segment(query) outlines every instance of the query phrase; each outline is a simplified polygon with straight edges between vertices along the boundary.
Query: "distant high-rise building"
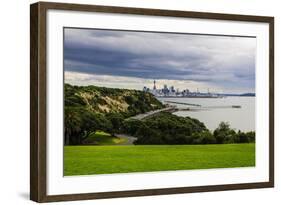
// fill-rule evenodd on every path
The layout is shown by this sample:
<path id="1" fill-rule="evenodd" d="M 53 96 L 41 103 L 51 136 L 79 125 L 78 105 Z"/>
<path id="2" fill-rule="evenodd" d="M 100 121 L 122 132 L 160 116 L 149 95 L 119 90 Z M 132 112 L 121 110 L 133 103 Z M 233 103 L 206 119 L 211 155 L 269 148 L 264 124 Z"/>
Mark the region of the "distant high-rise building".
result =
<path id="1" fill-rule="evenodd" d="M 153 90 L 156 90 L 156 81 L 154 79 L 154 83 Z"/>
<path id="2" fill-rule="evenodd" d="M 168 87 L 165 83 L 164 85 L 163 92 L 165 96 L 168 95 L 169 91 Z"/>

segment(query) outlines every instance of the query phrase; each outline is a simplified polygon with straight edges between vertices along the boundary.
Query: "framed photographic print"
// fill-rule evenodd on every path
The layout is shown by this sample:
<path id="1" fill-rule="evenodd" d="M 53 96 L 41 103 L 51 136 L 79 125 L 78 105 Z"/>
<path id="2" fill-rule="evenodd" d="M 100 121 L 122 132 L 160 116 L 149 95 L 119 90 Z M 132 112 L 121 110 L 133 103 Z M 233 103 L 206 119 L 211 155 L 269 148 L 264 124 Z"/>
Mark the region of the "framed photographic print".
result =
<path id="1" fill-rule="evenodd" d="M 132 8 L 39 2 L 31 5 L 30 38 L 31 85 L 30 90 L 31 98 L 30 183 L 31 201 L 44 202 L 183 193 L 274 187 L 274 21 L 273 17 Z"/>

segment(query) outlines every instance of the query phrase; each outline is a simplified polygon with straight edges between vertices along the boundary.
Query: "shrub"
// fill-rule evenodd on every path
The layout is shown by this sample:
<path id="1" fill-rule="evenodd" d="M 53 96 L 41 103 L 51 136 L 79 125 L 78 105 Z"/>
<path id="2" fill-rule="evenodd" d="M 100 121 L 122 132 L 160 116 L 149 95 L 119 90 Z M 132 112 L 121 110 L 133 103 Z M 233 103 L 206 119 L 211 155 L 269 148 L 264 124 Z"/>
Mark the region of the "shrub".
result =
<path id="1" fill-rule="evenodd" d="M 216 139 L 212 134 L 211 132 L 207 130 L 207 131 L 200 132 L 194 133 L 192 135 L 192 144 L 214 144 L 216 143 Z"/>
<path id="2" fill-rule="evenodd" d="M 236 134 L 234 130 L 230 128 L 230 127 L 229 123 L 225 122 L 221 122 L 218 127 L 219 128 L 216 128 L 213 134 L 216 140 L 216 143 L 220 144 L 229 143 L 235 143 Z"/>

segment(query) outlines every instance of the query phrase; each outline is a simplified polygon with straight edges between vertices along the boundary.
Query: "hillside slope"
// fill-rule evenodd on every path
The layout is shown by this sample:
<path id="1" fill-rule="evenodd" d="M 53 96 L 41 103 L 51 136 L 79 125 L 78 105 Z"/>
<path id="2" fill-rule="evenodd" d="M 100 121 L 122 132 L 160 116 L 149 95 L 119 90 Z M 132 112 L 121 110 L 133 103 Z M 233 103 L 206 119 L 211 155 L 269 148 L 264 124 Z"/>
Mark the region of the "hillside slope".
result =
<path id="1" fill-rule="evenodd" d="M 121 113 L 127 116 L 131 116 L 142 113 L 157 109 L 163 108 L 164 106 L 161 102 L 156 99 L 152 94 L 146 92 L 135 90 L 123 89 L 109 88 L 93 86 L 73 86 L 69 84 L 65 84 L 64 88 L 65 106 L 76 107 L 81 106 L 87 109 L 96 113 Z"/>

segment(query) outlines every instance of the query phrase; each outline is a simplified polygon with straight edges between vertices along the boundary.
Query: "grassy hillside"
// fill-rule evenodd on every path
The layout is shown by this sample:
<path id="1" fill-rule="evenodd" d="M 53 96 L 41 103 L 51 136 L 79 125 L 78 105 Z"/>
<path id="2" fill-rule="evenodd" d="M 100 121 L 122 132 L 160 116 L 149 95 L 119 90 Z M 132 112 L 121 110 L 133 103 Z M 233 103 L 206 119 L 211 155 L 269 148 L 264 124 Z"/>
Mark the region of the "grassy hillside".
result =
<path id="1" fill-rule="evenodd" d="M 214 168 L 246 167 L 255 166 L 255 144 L 225 144 L 221 145 L 161 145 L 118 146 L 64 146 L 64 175 L 82 175 L 103 174 L 118 173 L 143 172 L 177 170 L 203 169 Z"/>
<path id="2" fill-rule="evenodd" d="M 65 106 L 72 107 L 83 107 L 87 109 L 96 113 L 122 113 L 127 116 L 131 116 L 142 113 L 157 109 L 163 108 L 164 106 L 161 102 L 156 99 L 152 94 L 146 92 L 135 90 L 121 89 L 100 87 L 94 86 L 73 86 L 65 83 L 64 90 L 65 102 Z"/>

